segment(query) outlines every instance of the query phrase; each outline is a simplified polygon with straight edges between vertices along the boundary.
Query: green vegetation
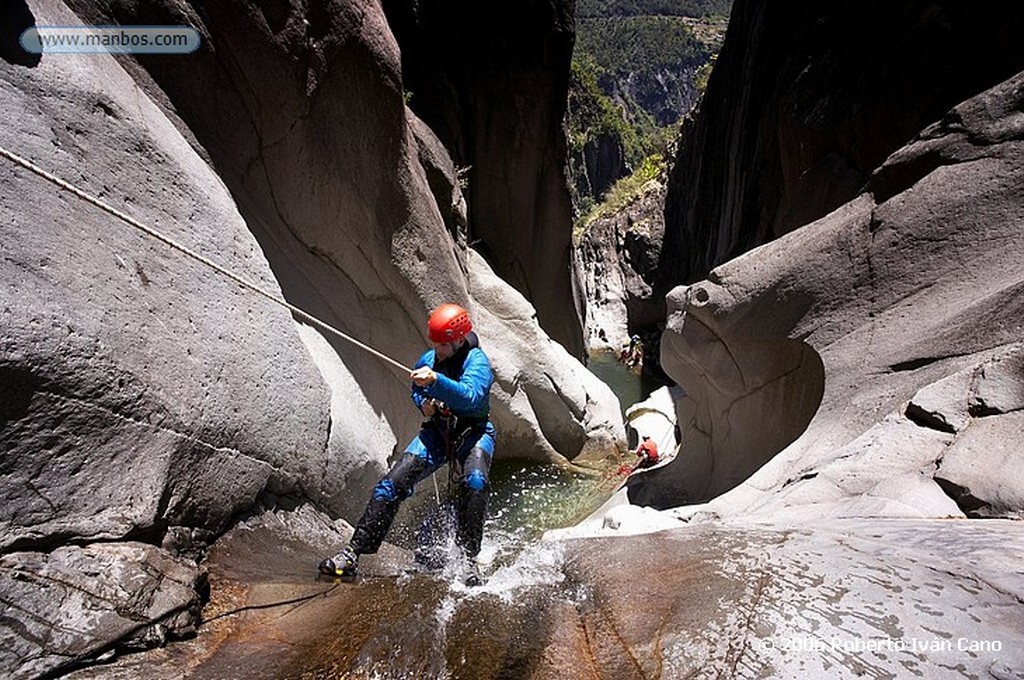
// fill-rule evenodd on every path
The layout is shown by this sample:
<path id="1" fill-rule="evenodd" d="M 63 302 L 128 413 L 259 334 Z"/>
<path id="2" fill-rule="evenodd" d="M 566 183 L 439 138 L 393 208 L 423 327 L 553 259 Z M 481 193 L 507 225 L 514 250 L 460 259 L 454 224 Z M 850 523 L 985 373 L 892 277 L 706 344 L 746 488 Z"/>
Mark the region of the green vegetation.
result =
<path id="1" fill-rule="evenodd" d="M 702 96 L 707 87 L 709 78 L 717 58 L 717 54 L 712 56 L 708 62 L 697 69 L 694 80 L 694 85 Z"/>
<path id="2" fill-rule="evenodd" d="M 712 54 L 711 47 L 697 40 L 693 32 L 682 19 L 675 17 L 653 16 L 623 18 L 618 20 L 598 19 L 580 19 L 577 25 L 577 51 L 591 56 L 605 74 L 635 74 L 640 77 L 652 78 L 661 71 L 669 70 L 679 71 L 688 67 L 695 68 L 707 62 Z"/>
<path id="3" fill-rule="evenodd" d="M 605 17 L 625 17 L 651 15 L 696 17 L 727 16 L 731 10 L 732 0 L 578 0 L 576 18 Z"/>
<path id="4" fill-rule="evenodd" d="M 667 163 L 663 154 L 658 153 L 648 156 L 632 174 L 617 181 L 605 195 L 602 203 L 595 207 L 587 217 L 584 226 L 593 220 L 616 213 L 627 206 L 642 194 L 645 186 L 649 181 L 662 178 L 667 169 Z"/>
<path id="5" fill-rule="evenodd" d="M 668 144 L 676 137 L 680 120 L 688 107 L 704 89 L 728 22 L 732 0 L 577 0 L 577 39 L 572 64 L 568 118 L 569 135 L 574 178 L 574 205 L 578 227 L 627 204 L 652 175 L 652 167 L 664 167 Z M 593 153 L 599 140 L 605 149 L 617 143 L 621 147 L 627 168 L 635 171 L 606 192 L 605 196 L 586 195 L 593 178 L 587 180 L 584 153 Z"/>
<path id="6" fill-rule="evenodd" d="M 631 167 L 651 151 L 647 136 L 641 130 L 653 129 L 656 125 L 648 115 L 640 125 L 629 124 L 623 115 L 623 111 L 602 91 L 597 82 L 598 68 L 589 55 L 584 54 L 572 60 L 568 108 L 568 131 L 570 151 L 570 167 L 574 176 L 585 174 L 584 159 L 584 149 L 591 144 L 597 144 L 601 139 L 617 140 L 623 150 L 627 164 Z M 579 187 L 575 181 L 572 186 L 572 196 L 575 212 L 578 218 L 585 217 L 596 205 L 595 197 Z"/>
<path id="7" fill-rule="evenodd" d="M 571 74 L 569 108 L 572 124 L 570 128 L 570 145 L 574 152 L 580 151 L 586 143 L 601 136 L 617 137 L 625 150 L 628 163 L 632 164 L 651 152 L 648 135 L 656 127 L 652 118 L 641 110 L 638 121 L 632 124 L 624 117 L 623 112 L 604 92 L 598 84 L 599 69 L 592 58 L 584 53 L 578 58 L 574 58 L 571 65 Z"/>
<path id="8" fill-rule="evenodd" d="M 618 180 L 606 193 L 599 204 L 589 203 L 586 211 L 575 224 L 573 232 L 574 243 L 579 244 L 582 234 L 593 221 L 619 212 L 644 194 L 648 184 L 652 180 L 666 181 L 665 177 L 668 169 L 667 160 L 663 154 L 655 153 L 643 159 L 638 169 L 631 174 Z"/>

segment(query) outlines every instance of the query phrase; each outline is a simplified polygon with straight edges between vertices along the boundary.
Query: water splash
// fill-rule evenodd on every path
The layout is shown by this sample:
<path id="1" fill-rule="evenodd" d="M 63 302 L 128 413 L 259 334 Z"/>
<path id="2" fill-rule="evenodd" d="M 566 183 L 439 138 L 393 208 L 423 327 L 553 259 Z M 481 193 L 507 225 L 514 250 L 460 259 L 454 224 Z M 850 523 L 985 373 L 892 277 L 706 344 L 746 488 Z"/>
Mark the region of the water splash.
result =
<path id="1" fill-rule="evenodd" d="M 462 663 L 468 634 L 480 648 L 469 654 L 488 656 L 481 648 L 500 655 L 527 654 L 526 650 L 508 651 L 506 641 L 517 636 L 524 639 L 541 634 L 536 628 L 538 609 L 552 612 L 555 602 L 578 604 L 587 596 L 569 583 L 564 570 L 566 547 L 559 541 L 541 540 L 545 531 L 574 523 L 600 505 L 608 493 L 592 478 L 575 475 L 557 467 L 496 460 L 491 476 L 492 490 L 481 552 L 476 558 L 484 581 L 480 586 L 464 585 L 466 563 L 450 532 L 436 547 L 441 569 L 429 574 L 419 573 L 398 579 L 400 591 L 433 593 L 432 597 L 422 600 L 436 659 L 444 659 L 441 672 L 450 673 Z M 489 621 L 485 630 L 480 630 L 480 621 Z M 392 664 L 389 670 L 394 674 L 398 669 Z"/>
<path id="2" fill-rule="evenodd" d="M 482 559 L 483 584 L 469 587 L 462 582 L 464 563 L 454 558 L 437 577 L 448 584 L 447 591 L 438 603 L 434 615 L 440 635 L 444 637 L 448 625 L 461 606 L 472 606 L 472 602 L 487 598 L 495 598 L 506 606 L 515 606 L 526 599 L 522 596 L 528 591 L 545 588 L 550 590 L 562 584 L 566 578 L 562 568 L 564 561 L 564 549 L 561 544 L 552 542 L 535 542 L 528 545 L 517 545 L 515 559 L 509 563 L 493 568 L 493 564 Z M 496 542 L 491 542 L 481 552 L 495 554 L 501 549 Z"/>
<path id="3" fill-rule="evenodd" d="M 561 544 L 550 542 L 534 542 L 522 548 L 512 563 L 498 568 L 488 576 L 482 585 L 471 588 L 458 584 L 453 590 L 466 592 L 469 596 L 495 596 L 507 604 L 513 604 L 522 590 L 540 586 L 546 587 L 559 585 L 565 581 L 565 575 L 562 569 L 564 562 L 564 549 Z"/>

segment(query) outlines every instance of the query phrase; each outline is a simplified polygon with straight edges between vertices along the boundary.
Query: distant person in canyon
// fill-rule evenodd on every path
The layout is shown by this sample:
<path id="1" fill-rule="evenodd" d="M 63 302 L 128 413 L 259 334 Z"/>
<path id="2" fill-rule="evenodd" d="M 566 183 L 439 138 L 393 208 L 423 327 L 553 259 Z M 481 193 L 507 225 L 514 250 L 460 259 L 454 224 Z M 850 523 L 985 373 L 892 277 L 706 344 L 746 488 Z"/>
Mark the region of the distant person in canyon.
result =
<path id="1" fill-rule="evenodd" d="M 628 345 L 623 345 L 619 356 L 619 360 L 631 368 L 637 366 L 642 361 L 643 355 L 643 346 L 639 335 L 633 334 Z"/>
<path id="2" fill-rule="evenodd" d="M 455 538 L 466 559 L 464 583 L 477 586 L 481 579 L 476 557 L 480 550 L 489 488 L 489 473 L 495 445 L 495 430 L 489 419 L 489 399 L 493 376 L 489 359 L 480 347 L 467 310 L 447 302 L 434 310 L 428 318 L 428 336 L 433 347 L 422 354 L 410 375 L 412 401 L 426 418 L 417 436 L 410 442 L 402 456 L 376 485 L 348 545 L 335 555 L 321 561 L 319 572 L 332 576 L 351 577 L 356 575 L 359 555 L 376 553 L 391 526 L 402 501 L 411 496 L 415 485 L 447 463 L 455 524 Z M 416 555 L 417 561 L 433 567 L 430 546 L 421 546 Z"/>
<path id="3" fill-rule="evenodd" d="M 639 458 L 633 469 L 639 469 L 651 467 L 657 463 L 659 459 L 658 448 L 656 444 L 649 436 L 645 435 L 642 440 L 635 453 Z"/>

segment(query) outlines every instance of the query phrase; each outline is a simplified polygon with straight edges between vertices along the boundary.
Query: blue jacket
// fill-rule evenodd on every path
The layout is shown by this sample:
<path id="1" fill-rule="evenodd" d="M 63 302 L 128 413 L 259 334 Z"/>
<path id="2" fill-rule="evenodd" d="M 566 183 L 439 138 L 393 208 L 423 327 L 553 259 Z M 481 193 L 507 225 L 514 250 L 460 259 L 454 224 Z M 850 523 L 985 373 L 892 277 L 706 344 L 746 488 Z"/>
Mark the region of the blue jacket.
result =
<path id="1" fill-rule="evenodd" d="M 432 385 L 424 387 L 412 386 L 411 396 L 418 410 L 429 397 L 442 402 L 458 417 L 487 418 L 489 414 L 489 402 L 490 390 L 494 380 L 489 360 L 485 353 L 473 342 L 469 342 L 457 352 L 454 358 L 464 354 L 461 367 L 448 359 L 440 369 L 435 365 L 435 351 L 431 349 L 424 352 L 416 363 L 415 368 L 429 366 L 437 372 L 437 379 Z"/>

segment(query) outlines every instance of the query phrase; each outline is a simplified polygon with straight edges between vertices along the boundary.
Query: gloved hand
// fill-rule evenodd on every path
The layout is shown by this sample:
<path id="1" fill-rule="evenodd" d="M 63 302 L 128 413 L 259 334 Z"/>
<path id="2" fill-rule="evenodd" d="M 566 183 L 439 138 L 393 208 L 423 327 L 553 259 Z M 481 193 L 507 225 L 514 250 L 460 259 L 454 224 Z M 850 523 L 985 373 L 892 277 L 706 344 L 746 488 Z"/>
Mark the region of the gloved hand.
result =
<path id="1" fill-rule="evenodd" d="M 410 377 L 413 383 L 420 387 L 425 387 L 433 384 L 437 378 L 436 373 L 430 368 L 426 366 L 422 366 L 412 371 Z"/>

